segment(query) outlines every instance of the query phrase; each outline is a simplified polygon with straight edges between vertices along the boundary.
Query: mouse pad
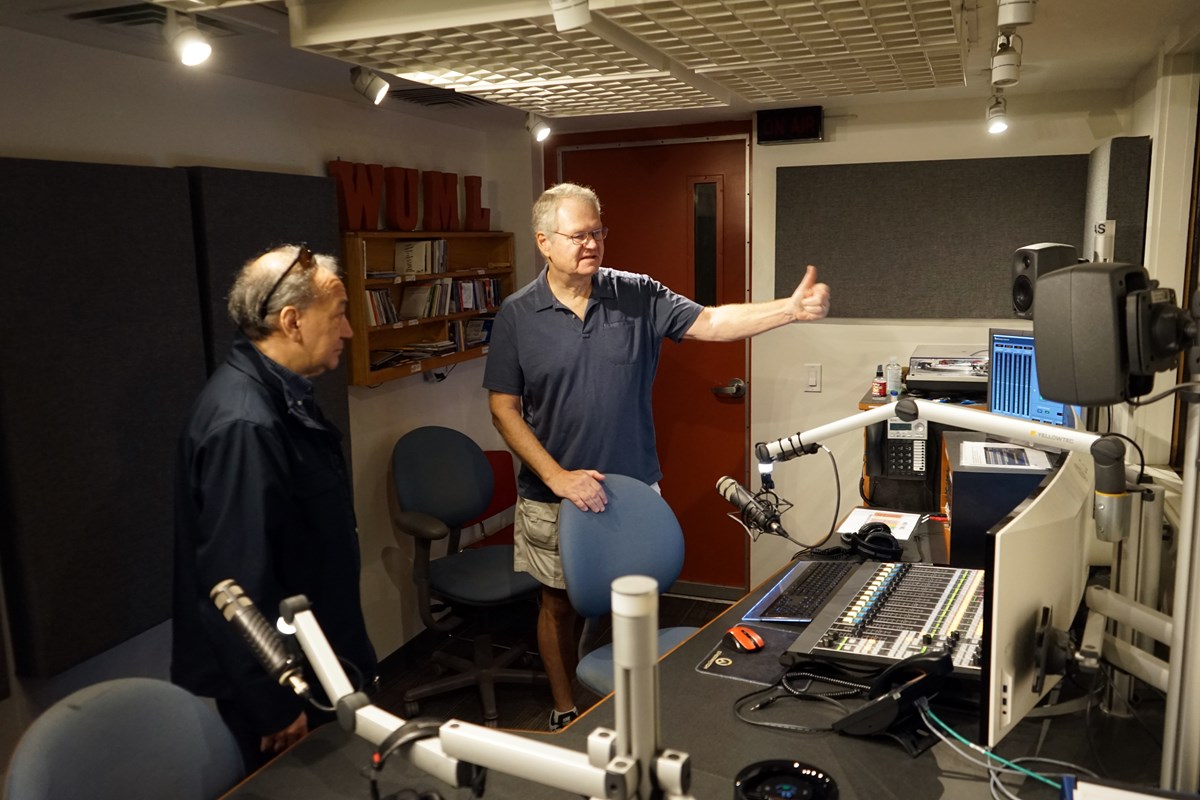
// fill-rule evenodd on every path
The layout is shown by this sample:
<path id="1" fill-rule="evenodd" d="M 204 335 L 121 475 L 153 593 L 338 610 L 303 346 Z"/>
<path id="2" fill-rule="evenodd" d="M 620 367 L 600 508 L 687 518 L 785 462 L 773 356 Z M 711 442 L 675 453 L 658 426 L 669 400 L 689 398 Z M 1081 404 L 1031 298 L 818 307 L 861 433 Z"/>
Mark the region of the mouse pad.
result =
<path id="1" fill-rule="evenodd" d="M 779 662 L 779 657 L 796 639 L 801 630 L 785 630 L 749 623 L 741 623 L 760 633 L 766 645 L 759 651 L 752 653 L 738 652 L 720 639 L 717 644 L 697 666 L 696 670 L 701 673 L 766 685 L 771 685 L 783 674 L 784 668 Z"/>

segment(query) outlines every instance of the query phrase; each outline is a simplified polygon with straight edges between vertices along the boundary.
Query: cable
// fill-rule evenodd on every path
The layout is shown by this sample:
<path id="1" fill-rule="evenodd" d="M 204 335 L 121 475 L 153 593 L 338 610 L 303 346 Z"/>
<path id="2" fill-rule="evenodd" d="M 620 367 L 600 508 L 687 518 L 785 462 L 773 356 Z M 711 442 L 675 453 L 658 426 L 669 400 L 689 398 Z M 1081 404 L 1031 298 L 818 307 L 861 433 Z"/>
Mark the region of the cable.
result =
<path id="1" fill-rule="evenodd" d="M 782 694 L 776 693 L 780 686 L 776 683 L 765 689 L 759 689 L 742 696 L 735 701 L 733 707 L 735 715 L 738 719 L 751 725 L 805 733 L 829 733 L 833 731 L 832 726 L 814 727 L 790 723 L 785 723 L 751 719 L 742 713 L 742 708 L 749 700 L 769 692 L 769 696 L 748 710 L 755 711 L 773 704 L 776 700 L 788 698 L 817 700 L 831 704 L 845 715 L 849 710 L 834 698 L 821 694 Z"/>
<path id="2" fill-rule="evenodd" d="M 938 726 L 956 740 L 988 758 L 993 759 L 1009 767 L 1049 785 L 1061 792 L 1061 784 L 1032 771 L 993 753 L 988 749 L 974 743 L 959 734 L 952 728 L 937 717 L 929 708 L 927 698 L 921 697 L 916 700 L 916 705 L 927 725 L 938 738 L 950 743 L 942 733 L 937 730 Z M 967 758 L 974 763 L 981 764 L 978 760 L 971 758 Z M 990 764 L 983 762 L 983 766 L 990 768 Z M 952 748 L 957 752 L 962 753 L 951 744 Z"/>
<path id="3" fill-rule="evenodd" d="M 356 678 L 352 683 L 355 692 L 364 690 L 362 671 L 353 662 L 339 655 L 337 659 L 344 669 L 348 669 L 349 672 L 353 672 Z M 327 705 L 317 700 L 310 690 L 302 693 L 299 695 L 311 705 L 322 712 L 337 713 L 337 708 L 332 705 Z"/>
<path id="4" fill-rule="evenodd" d="M 820 547 L 826 543 L 836 530 L 837 522 L 840 517 L 840 504 L 841 500 L 840 477 L 835 458 L 829 448 L 822 444 L 821 447 L 829 456 L 834 478 L 835 492 L 835 510 L 833 520 L 829 530 L 824 539 L 817 543 L 816 547 Z"/>
<path id="5" fill-rule="evenodd" d="M 851 711 L 838 698 L 867 697 L 871 687 L 871 680 L 886 671 L 885 668 L 832 662 L 810 657 L 807 661 L 789 667 L 768 687 L 752 691 L 736 699 L 733 705 L 734 714 L 738 719 L 751 725 L 805 733 L 828 733 L 834 730 L 832 726 L 820 727 L 753 719 L 743 714 L 743 707 L 753 699 L 763 698 L 745 711 L 759 711 L 782 699 L 815 700 L 832 705 L 844 717 Z M 826 684 L 834 688 L 829 691 L 813 691 L 813 682 Z M 794 684 L 797 680 L 808 681 L 802 689 Z M 832 675 L 819 671 L 823 668 L 841 673 Z"/>
<path id="6" fill-rule="evenodd" d="M 1139 407 L 1149 405 L 1185 389 L 1195 389 L 1200 388 L 1200 382 L 1185 382 L 1174 386 L 1158 394 L 1142 400 L 1130 399 L 1126 400 L 1127 404 L 1134 407 Z"/>
<path id="7" fill-rule="evenodd" d="M 837 523 L 840 516 L 841 491 L 840 482 L 840 476 L 835 458 L 829 448 L 822 444 L 818 446 L 828 454 L 833 472 L 835 489 L 835 509 L 832 523 L 829 529 L 821 540 L 811 545 L 804 545 L 791 556 L 790 560 L 794 561 L 803 555 L 814 553 L 820 548 L 827 543 L 836 531 Z M 860 479 L 860 495 L 862 485 Z"/>
<path id="8" fill-rule="evenodd" d="M 1117 437 L 1130 443 L 1138 454 L 1140 465 L 1138 480 L 1139 485 L 1142 481 L 1145 474 L 1145 467 L 1146 463 L 1144 453 L 1142 449 L 1135 440 L 1128 436 L 1120 433 L 1110 431 L 1104 435 Z"/>

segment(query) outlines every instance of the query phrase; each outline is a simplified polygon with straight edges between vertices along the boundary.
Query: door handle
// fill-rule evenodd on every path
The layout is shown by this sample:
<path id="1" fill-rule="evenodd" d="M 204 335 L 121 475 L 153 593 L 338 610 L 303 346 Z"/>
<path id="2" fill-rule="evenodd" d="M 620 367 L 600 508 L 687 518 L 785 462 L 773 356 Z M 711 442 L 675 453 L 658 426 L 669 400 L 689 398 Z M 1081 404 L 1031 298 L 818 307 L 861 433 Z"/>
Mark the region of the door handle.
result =
<path id="1" fill-rule="evenodd" d="M 733 378 L 727 385 L 723 386 L 711 387 L 713 394 L 719 397 L 738 398 L 744 397 L 746 393 L 746 384 L 741 378 Z"/>

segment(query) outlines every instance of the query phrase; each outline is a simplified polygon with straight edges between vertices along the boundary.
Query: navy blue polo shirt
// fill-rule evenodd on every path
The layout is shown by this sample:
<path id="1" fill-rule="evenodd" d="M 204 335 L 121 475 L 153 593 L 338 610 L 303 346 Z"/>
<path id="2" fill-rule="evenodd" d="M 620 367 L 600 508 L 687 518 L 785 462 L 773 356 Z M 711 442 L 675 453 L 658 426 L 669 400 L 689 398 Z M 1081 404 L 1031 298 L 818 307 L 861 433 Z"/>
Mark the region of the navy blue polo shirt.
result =
<path id="1" fill-rule="evenodd" d="M 680 341 L 704 308 L 645 275 L 603 268 L 592 278 L 592 290 L 582 321 L 552 295 L 545 267 L 538 277 L 505 300 L 493 325 L 483 384 L 488 390 L 522 397 L 523 417 L 544 447 L 566 470 L 589 469 L 628 475 L 651 484 L 663 478 L 656 450 L 651 398 L 663 338 Z M 523 465 L 517 480 L 520 496 L 550 503 L 558 499 L 533 472 Z"/>

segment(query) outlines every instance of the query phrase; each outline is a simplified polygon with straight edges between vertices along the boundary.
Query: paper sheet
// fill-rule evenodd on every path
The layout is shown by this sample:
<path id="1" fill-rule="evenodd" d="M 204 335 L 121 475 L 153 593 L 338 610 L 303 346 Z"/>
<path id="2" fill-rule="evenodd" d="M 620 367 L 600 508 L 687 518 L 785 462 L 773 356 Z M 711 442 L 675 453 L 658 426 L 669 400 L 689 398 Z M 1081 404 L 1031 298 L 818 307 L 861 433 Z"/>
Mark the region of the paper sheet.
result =
<path id="1" fill-rule="evenodd" d="M 963 466 L 989 467 L 1001 469 L 1017 469 L 1026 470 L 1049 469 L 1049 460 L 1045 452 L 1018 444 L 1007 443 L 967 441 L 962 443 L 960 459 Z"/>
<path id="2" fill-rule="evenodd" d="M 864 525 L 871 522 L 880 522 L 888 525 L 894 537 L 899 540 L 907 540 L 923 517 L 919 514 L 866 508 L 857 508 L 852 510 L 839 527 L 838 532 L 856 532 Z"/>

